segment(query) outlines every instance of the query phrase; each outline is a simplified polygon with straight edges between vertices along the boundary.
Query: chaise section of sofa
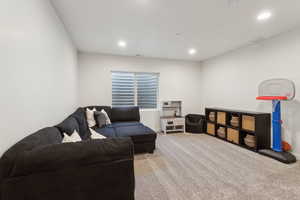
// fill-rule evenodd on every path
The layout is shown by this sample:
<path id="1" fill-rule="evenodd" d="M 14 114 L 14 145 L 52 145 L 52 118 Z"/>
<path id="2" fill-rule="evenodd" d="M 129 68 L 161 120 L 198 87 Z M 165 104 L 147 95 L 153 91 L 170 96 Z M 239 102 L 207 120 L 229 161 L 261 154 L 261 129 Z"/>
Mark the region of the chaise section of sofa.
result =
<path id="1" fill-rule="evenodd" d="M 113 107 L 111 108 L 107 106 L 89 106 L 90 109 L 95 108 L 99 111 L 104 108 L 111 120 L 112 124 L 100 128 L 98 127 L 94 127 L 95 131 L 109 138 L 119 138 L 130 137 L 133 141 L 135 153 L 153 153 L 155 149 L 155 146 L 157 135 L 154 131 L 140 122 L 140 116 L 139 107 L 134 106 L 130 107 Z"/>
<path id="2" fill-rule="evenodd" d="M 95 130 L 105 136 L 109 138 L 117 138 L 130 137 L 132 140 L 134 144 L 135 153 L 152 153 L 155 149 L 156 133 L 152 130 L 141 123 L 137 122 L 120 122 L 116 123 L 113 123 L 103 128 L 96 128 Z"/>
<path id="3" fill-rule="evenodd" d="M 0 200 L 18 200 L 22 199 L 39 200 L 51 200 L 55 199 L 60 200 L 70 199 L 83 200 L 92 200 L 101 198 L 109 200 L 120 200 L 118 199 L 130 200 L 134 200 L 134 151 L 132 142 L 130 138 L 112 138 L 101 140 L 88 140 L 80 142 L 61 144 L 62 139 L 61 132 L 55 127 L 49 127 L 41 130 L 27 137 L 9 149 L 0 159 Z"/>

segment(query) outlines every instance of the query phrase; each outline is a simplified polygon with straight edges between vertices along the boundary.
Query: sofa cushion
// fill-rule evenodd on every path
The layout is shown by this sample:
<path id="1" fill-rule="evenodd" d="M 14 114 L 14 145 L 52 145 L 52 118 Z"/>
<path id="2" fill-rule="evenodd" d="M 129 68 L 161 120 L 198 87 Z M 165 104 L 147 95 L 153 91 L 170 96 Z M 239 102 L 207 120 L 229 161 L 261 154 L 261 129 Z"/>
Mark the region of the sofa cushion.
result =
<path id="1" fill-rule="evenodd" d="M 104 126 L 106 127 L 98 128 L 97 127 L 93 129 L 98 133 L 99 133 L 104 136 L 108 138 L 113 138 L 117 137 L 116 133 L 114 128 L 109 126 Z"/>
<path id="2" fill-rule="evenodd" d="M 132 126 L 137 126 L 143 123 L 137 122 L 115 122 L 111 124 L 106 127 L 112 127 L 116 128 L 117 127 Z"/>
<path id="3" fill-rule="evenodd" d="M 111 110 L 111 121 L 114 122 L 120 122 L 133 121 L 137 121 L 139 122 L 140 120 L 139 107 L 134 106 L 132 107 L 113 107 Z"/>
<path id="4" fill-rule="evenodd" d="M 116 132 L 115 128 L 118 127 L 134 126 L 140 124 L 139 122 L 115 122 L 117 123 L 113 123 L 108 125 L 101 128 L 94 127 L 94 130 L 99 133 L 109 138 L 118 137 L 116 133 Z"/>
<path id="5" fill-rule="evenodd" d="M 151 129 L 145 126 L 141 123 L 139 123 L 135 125 L 124 126 L 116 125 L 118 126 L 114 127 L 116 134 L 119 137 L 131 137 L 134 143 L 147 142 L 152 142 L 156 140 L 156 133 Z"/>
<path id="6" fill-rule="evenodd" d="M 138 122 L 121 122 L 117 123 L 113 123 L 103 128 L 96 128 L 95 131 L 109 138 L 116 137 L 131 137 L 134 143 L 138 143 L 151 142 L 155 141 L 156 137 L 156 133 L 151 129 Z"/>
<path id="7" fill-rule="evenodd" d="M 72 133 L 76 130 L 79 134 L 79 124 L 76 119 L 77 118 L 75 118 L 71 116 L 69 117 L 59 124 L 55 126 L 60 130 L 60 131 L 62 134 L 65 133 L 69 135 L 69 136 L 73 134 Z"/>

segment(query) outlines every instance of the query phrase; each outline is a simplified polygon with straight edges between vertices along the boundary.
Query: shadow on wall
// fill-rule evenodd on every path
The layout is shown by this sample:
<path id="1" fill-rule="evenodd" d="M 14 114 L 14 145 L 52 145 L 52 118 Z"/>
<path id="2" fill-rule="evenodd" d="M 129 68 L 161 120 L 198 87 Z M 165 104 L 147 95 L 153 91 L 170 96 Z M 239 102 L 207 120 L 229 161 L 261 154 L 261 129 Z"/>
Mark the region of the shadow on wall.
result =
<path id="1" fill-rule="evenodd" d="M 282 126 L 282 133 L 284 140 L 288 142 L 292 145 L 293 151 L 298 156 L 300 156 L 300 101 L 296 100 L 291 100 L 293 101 L 283 101 L 281 106 L 282 114 L 283 125 Z M 272 105 L 271 101 L 269 102 L 260 102 L 257 107 L 257 111 L 262 112 L 272 112 Z M 297 149 L 294 148 L 297 147 Z"/>

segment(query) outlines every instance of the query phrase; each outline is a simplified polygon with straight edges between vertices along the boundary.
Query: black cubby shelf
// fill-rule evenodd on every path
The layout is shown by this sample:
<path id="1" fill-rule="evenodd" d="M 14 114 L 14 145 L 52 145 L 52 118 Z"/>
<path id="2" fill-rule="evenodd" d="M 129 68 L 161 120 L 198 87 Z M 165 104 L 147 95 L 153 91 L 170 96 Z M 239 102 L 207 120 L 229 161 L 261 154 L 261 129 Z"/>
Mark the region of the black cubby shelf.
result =
<path id="1" fill-rule="evenodd" d="M 244 129 L 240 129 L 241 131 L 254 135 L 255 133 L 255 131 Z"/>
<path id="2" fill-rule="evenodd" d="M 234 126 L 230 125 L 226 125 L 227 128 L 231 128 L 234 129 L 239 130 L 239 127 Z"/>
<path id="3" fill-rule="evenodd" d="M 225 124 L 221 124 L 217 123 L 217 125 L 216 123 L 217 127 L 225 127 L 226 129 L 227 125 Z"/>
<path id="4" fill-rule="evenodd" d="M 234 110 L 219 108 L 206 108 L 205 111 L 206 116 L 207 124 L 214 125 L 214 130 L 210 127 L 210 132 L 214 131 L 214 133 L 206 133 L 211 136 L 230 143 L 252 151 L 256 152 L 261 149 L 270 149 L 271 143 L 271 114 L 269 113 L 255 112 L 239 110 Z M 254 137 L 256 143 L 256 147 L 250 147 L 245 144 L 244 139 L 247 135 L 255 136 Z M 225 127 L 226 137 L 222 138 L 218 136 L 217 131 L 219 127 Z M 232 126 L 230 122 L 233 115 L 239 118 L 238 126 Z M 209 115 L 211 112 L 215 112 L 215 120 L 213 121 L 209 120 Z M 218 120 L 218 115 L 221 117 Z M 222 121 L 224 123 L 218 123 Z"/>
<path id="5" fill-rule="evenodd" d="M 206 121 L 211 123 L 215 123 L 215 121 L 212 121 L 207 119 Z"/>

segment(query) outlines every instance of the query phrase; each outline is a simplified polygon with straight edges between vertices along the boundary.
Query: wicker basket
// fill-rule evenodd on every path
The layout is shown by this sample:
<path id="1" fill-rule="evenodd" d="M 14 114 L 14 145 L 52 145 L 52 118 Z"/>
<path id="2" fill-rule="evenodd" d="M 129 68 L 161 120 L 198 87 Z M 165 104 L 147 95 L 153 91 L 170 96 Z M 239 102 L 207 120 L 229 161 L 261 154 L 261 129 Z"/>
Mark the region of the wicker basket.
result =
<path id="1" fill-rule="evenodd" d="M 232 116 L 232 118 L 230 122 L 232 126 L 237 127 L 239 126 L 239 117 L 235 116 Z"/>
<path id="2" fill-rule="evenodd" d="M 226 136 L 225 132 L 225 128 L 223 127 L 219 127 L 218 131 L 217 132 L 218 136 L 222 138 L 225 138 Z"/>
<path id="3" fill-rule="evenodd" d="M 244 141 L 247 146 L 252 148 L 256 147 L 256 143 L 255 136 L 247 134 L 247 135 L 244 139 Z"/>
<path id="4" fill-rule="evenodd" d="M 209 120 L 211 121 L 215 121 L 215 112 L 210 112 L 209 115 Z"/>

